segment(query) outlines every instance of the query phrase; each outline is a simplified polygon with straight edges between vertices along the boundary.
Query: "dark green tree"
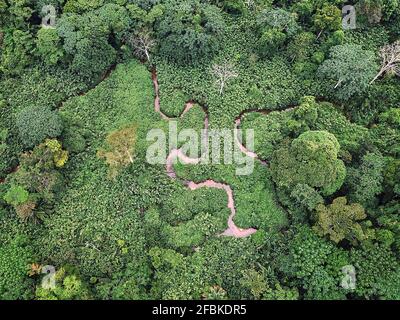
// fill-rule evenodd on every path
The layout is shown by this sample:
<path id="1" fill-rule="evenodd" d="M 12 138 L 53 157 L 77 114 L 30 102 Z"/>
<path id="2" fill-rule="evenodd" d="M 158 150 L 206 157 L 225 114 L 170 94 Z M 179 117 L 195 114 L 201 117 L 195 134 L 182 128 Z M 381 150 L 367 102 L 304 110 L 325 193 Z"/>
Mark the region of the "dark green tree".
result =
<path id="1" fill-rule="evenodd" d="M 200 59 L 208 58 L 218 50 L 226 26 L 219 8 L 212 5 L 204 4 L 197 0 L 195 1 L 171 1 L 165 9 L 165 13 L 157 28 L 160 46 L 160 53 L 168 58 L 181 63 L 192 63 Z"/>
<path id="2" fill-rule="evenodd" d="M 347 252 L 338 248 L 333 244 L 319 237 L 308 226 L 301 226 L 296 232 L 289 244 L 288 251 L 281 259 L 281 264 L 280 269 L 286 275 L 292 277 L 292 283 L 305 291 L 304 299 L 329 299 L 338 300 L 345 299 L 348 291 L 340 286 L 343 275 L 342 268 L 349 264 Z"/>
<path id="3" fill-rule="evenodd" d="M 18 75 L 22 74 L 24 69 L 33 62 L 33 54 L 35 49 L 34 45 L 34 41 L 32 35 L 27 31 L 15 29 L 6 32 L 4 36 L 3 43 L 4 49 L 0 51 L 1 55 L 0 72 L 10 75 Z"/>
<path id="4" fill-rule="evenodd" d="M 289 146 L 285 146 L 275 151 L 271 163 L 271 170 L 273 179 L 277 185 L 281 187 L 292 188 L 299 184 L 306 184 L 321 191 L 325 195 L 331 195 L 342 186 L 346 173 L 344 163 L 338 157 L 340 146 L 335 136 L 327 131 L 309 131 L 302 134 L 297 138 L 291 142 Z"/>
<path id="5" fill-rule="evenodd" d="M 374 206 L 377 202 L 377 196 L 383 192 L 383 182 L 384 178 L 383 175 L 386 162 L 384 157 L 379 153 L 368 153 L 363 156 L 360 166 L 356 168 L 349 168 L 347 180 L 350 187 L 350 196 L 353 201 L 360 203 L 365 206 Z"/>
<path id="6" fill-rule="evenodd" d="M 399 270 L 400 266 L 393 253 L 388 247 L 376 244 L 374 245 L 366 245 L 358 249 L 353 249 L 351 252 L 351 262 L 354 266 L 356 271 L 356 287 L 355 292 L 359 298 L 372 299 L 400 299 L 400 281 Z"/>
<path id="7" fill-rule="evenodd" d="M 260 35 L 257 43 L 259 51 L 262 56 L 267 56 L 276 53 L 279 48 L 289 39 L 295 35 L 298 31 L 299 27 L 296 21 L 296 16 L 289 12 L 282 9 L 267 8 L 261 12 L 257 19 L 257 23 L 258 31 Z"/>

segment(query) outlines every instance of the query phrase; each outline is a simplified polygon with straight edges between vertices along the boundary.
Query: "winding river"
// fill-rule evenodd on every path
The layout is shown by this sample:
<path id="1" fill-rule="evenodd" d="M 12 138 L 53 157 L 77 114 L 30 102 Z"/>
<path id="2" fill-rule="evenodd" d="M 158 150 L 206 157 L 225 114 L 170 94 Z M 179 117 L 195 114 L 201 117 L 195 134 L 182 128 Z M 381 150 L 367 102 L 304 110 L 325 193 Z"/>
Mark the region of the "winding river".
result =
<path id="1" fill-rule="evenodd" d="M 227 206 L 231 213 L 227 222 L 228 228 L 220 235 L 225 236 L 230 236 L 238 238 L 245 238 L 257 232 L 257 229 L 252 228 L 244 229 L 238 227 L 234 222 L 234 218 L 236 214 L 236 208 L 232 189 L 229 185 L 214 181 L 215 180 L 207 180 L 200 183 L 196 183 L 193 181 L 188 181 L 184 180 L 184 183 L 189 190 L 196 190 L 202 188 L 213 188 L 223 190 L 227 193 L 228 201 Z M 184 164 L 190 164 L 195 165 L 201 162 L 201 158 L 191 158 L 185 155 L 181 149 L 172 149 L 169 154 L 166 161 L 166 171 L 169 177 L 176 180 L 177 176 L 173 167 L 175 160 L 178 159 Z M 237 134 L 244 112 L 235 120 L 235 143 L 237 143 L 240 150 L 249 157 L 259 160 L 263 165 L 267 165 L 267 163 L 259 158 L 257 154 L 247 149 L 240 141 Z M 154 109 L 164 120 L 168 121 L 176 119 L 169 117 L 161 111 L 158 80 L 156 71 L 154 69 L 152 76 L 155 92 L 155 96 Z M 206 145 L 208 144 L 208 133 L 209 122 L 208 115 L 205 109 L 203 108 L 205 114 L 204 125 L 205 132 Z M 180 118 L 182 118 L 194 105 L 193 101 L 186 102 L 186 104 Z M 258 112 L 268 113 L 268 111 L 253 111 Z M 208 148 L 205 148 L 206 152 L 208 152 Z"/>

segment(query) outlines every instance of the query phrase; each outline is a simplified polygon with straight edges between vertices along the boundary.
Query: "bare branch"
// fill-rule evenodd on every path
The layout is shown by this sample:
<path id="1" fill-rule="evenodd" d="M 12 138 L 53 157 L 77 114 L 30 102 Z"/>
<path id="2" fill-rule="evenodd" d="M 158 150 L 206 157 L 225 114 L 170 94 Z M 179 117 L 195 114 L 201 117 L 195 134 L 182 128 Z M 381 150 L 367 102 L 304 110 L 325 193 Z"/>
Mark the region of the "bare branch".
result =
<path id="1" fill-rule="evenodd" d="M 244 2 L 250 10 L 252 8 L 256 5 L 255 4 L 254 0 L 245 0 Z"/>
<path id="2" fill-rule="evenodd" d="M 235 70 L 235 68 L 233 64 L 227 61 L 224 62 L 220 64 L 214 64 L 212 67 L 212 74 L 217 78 L 215 82 L 218 87 L 219 87 L 219 91 L 220 95 L 222 95 L 224 91 L 224 89 L 228 81 L 234 78 L 238 77 L 238 75 Z"/>
<path id="3" fill-rule="evenodd" d="M 396 75 L 400 76 L 400 71 L 399 73 L 400 65 L 400 39 L 392 44 L 388 44 L 382 47 L 379 54 L 382 59 L 382 61 L 381 68 L 379 72 L 371 82 L 370 84 L 371 84 L 376 81 L 379 77 L 386 73 L 390 72 L 394 72 Z"/>
<path id="4" fill-rule="evenodd" d="M 155 45 L 156 44 L 150 32 L 146 31 L 142 31 L 135 34 L 132 34 L 127 37 L 127 42 L 131 47 L 133 49 L 134 53 L 139 59 L 149 61 L 151 60 L 150 52 Z"/>

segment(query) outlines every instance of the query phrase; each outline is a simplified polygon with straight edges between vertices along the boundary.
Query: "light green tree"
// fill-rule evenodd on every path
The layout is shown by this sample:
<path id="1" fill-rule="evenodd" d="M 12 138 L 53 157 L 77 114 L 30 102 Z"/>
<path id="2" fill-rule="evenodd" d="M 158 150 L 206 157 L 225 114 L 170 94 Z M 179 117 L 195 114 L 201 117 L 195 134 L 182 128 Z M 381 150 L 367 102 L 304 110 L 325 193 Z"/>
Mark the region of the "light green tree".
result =
<path id="1" fill-rule="evenodd" d="M 45 63 L 49 65 L 53 65 L 57 64 L 64 55 L 64 52 L 61 45 L 61 40 L 58 34 L 56 29 L 48 28 L 42 28 L 37 32 L 36 46 L 37 50 L 36 53 Z"/>
<path id="2" fill-rule="evenodd" d="M 329 31 L 335 31 L 341 28 L 342 19 L 341 10 L 337 7 L 333 5 L 329 4 L 325 4 L 322 8 L 318 9 L 313 18 L 315 28 L 319 30 L 319 35 L 321 35 L 324 30 Z"/>
<path id="3" fill-rule="evenodd" d="M 114 131 L 109 134 L 106 139 L 107 148 L 100 149 L 97 154 L 99 158 L 104 158 L 109 166 L 110 168 L 110 176 L 115 177 L 119 169 L 133 163 L 134 159 L 133 153 L 136 140 L 136 132 L 137 128 L 136 125 L 131 125 L 118 130 Z"/>
<path id="4" fill-rule="evenodd" d="M 349 241 L 354 245 L 358 244 L 359 242 L 367 239 L 370 234 L 359 222 L 367 217 L 364 209 L 359 203 L 348 204 L 346 197 L 340 197 L 333 200 L 332 204 L 326 206 L 320 203 L 316 208 L 316 223 L 313 228 L 316 232 L 322 236 L 326 235 L 333 241 L 337 243 L 345 239 Z"/>
<path id="5" fill-rule="evenodd" d="M 365 50 L 359 45 L 346 44 L 332 47 L 330 51 L 330 55 L 329 59 L 325 60 L 318 70 L 319 76 L 327 80 L 332 87 L 335 96 L 342 100 L 346 100 L 356 95 L 361 94 L 367 89 L 371 80 L 377 72 L 378 66 L 376 62 L 376 58 L 374 52 Z"/>

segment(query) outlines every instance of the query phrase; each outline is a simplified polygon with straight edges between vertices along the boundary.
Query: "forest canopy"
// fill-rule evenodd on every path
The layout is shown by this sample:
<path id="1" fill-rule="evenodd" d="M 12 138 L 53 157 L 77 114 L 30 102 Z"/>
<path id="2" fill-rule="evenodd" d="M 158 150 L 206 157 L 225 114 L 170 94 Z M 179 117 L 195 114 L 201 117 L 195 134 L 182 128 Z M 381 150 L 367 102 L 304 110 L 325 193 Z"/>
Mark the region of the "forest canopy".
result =
<path id="1" fill-rule="evenodd" d="M 400 300 L 400 1 L 396 0 L 79 0 L 0 0 L 0 300 L 152 300 L 156 299 L 255 300 Z M 241 162 L 202 163 L 203 158 L 212 155 L 210 146 L 219 150 L 219 157 L 230 145 Z M 203 149 L 189 155 L 185 142 L 194 135 Z M 212 132 L 233 133 L 227 144 L 213 139 Z M 182 133 L 185 139 L 174 138 L 171 127 Z M 245 134 L 239 138 L 239 131 L 255 133 L 251 142 Z M 148 161 L 153 152 L 165 162 Z M 161 141 L 167 148 L 155 148 Z"/>

